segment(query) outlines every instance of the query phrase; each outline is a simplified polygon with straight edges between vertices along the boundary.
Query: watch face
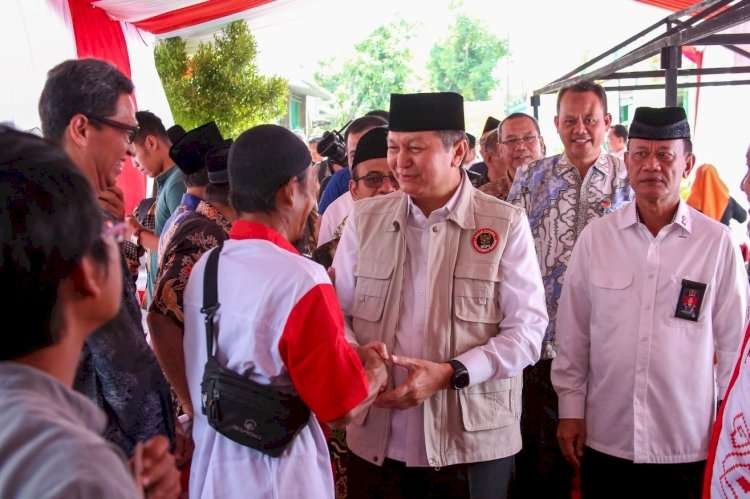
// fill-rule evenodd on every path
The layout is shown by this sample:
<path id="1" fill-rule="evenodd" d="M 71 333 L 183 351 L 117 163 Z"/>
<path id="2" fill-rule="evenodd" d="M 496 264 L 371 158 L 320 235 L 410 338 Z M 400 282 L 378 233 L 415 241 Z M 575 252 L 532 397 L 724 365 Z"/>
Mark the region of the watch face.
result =
<path id="1" fill-rule="evenodd" d="M 455 389 L 462 389 L 469 385 L 469 374 L 467 370 L 463 370 L 456 373 L 453 378 L 453 384 Z"/>

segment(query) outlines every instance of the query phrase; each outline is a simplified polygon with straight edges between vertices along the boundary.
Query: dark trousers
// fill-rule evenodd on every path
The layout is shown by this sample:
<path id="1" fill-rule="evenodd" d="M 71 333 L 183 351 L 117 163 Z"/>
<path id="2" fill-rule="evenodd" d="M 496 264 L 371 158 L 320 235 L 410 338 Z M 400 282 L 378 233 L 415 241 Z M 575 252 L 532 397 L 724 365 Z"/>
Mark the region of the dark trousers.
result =
<path id="1" fill-rule="evenodd" d="M 705 461 L 675 464 L 636 464 L 631 461 L 611 456 L 586 447 L 581 465 L 581 490 L 583 499 L 618 499 L 622 498 L 655 499 L 697 499 L 701 497 Z"/>
<path id="2" fill-rule="evenodd" d="M 558 408 L 557 397 L 552 385 L 550 376 L 551 360 L 541 360 L 536 364 L 523 370 L 523 381 L 521 427 L 523 447 L 520 453 L 516 455 L 515 469 L 510 488 L 510 498 L 515 499 L 569 499 L 571 494 L 573 470 L 562 455 L 556 435 L 558 420 Z"/>
<path id="3" fill-rule="evenodd" d="M 513 466 L 513 457 L 477 463 L 453 465 L 440 468 L 424 467 L 408 467 L 402 462 L 386 459 L 382 466 L 376 466 L 350 453 L 350 457 L 347 480 L 348 484 L 348 499 L 506 499 L 508 486 Z"/>

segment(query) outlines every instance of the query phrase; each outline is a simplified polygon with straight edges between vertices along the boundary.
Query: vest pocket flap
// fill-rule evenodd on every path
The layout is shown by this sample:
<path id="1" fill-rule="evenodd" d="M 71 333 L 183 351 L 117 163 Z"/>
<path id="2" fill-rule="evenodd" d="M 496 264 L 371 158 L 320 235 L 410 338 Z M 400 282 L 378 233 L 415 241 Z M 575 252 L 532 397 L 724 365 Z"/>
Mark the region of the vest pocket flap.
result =
<path id="1" fill-rule="evenodd" d="M 386 262 L 366 261 L 359 261 L 357 264 L 357 268 L 355 274 L 357 278 L 363 277 L 377 279 L 389 279 L 393 273 L 395 262 L 393 261 Z"/>
<path id="2" fill-rule="evenodd" d="M 356 274 L 355 294 L 354 301 L 352 308 L 352 317 L 372 322 L 375 322 L 381 319 L 388 290 L 394 266 L 392 262 L 387 264 L 379 264 L 376 262 L 369 262 L 365 265 L 360 265 Z"/>
<path id="3" fill-rule="evenodd" d="M 463 426 L 466 431 L 476 431 L 497 429 L 508 426 L 514 423 L 516 419 L 513 413 L 511 383 L 510 379 L 489 381 L 468 387 L 463 390 L 459 391 L 459 401 Z"/>
<path id="4" fill-rule="evenodd" d="M 500 280 L 498 271 L 499 263 L 480 263 L 476 262 L 474 263 L 465 263 L 456 266 L 453 277 L 488 281 L 487 280 L 496 282 Z"/>
<path id="5" fill-rule="evenodd" d="M 594 286 L 607 289 L 624 289 L 630 286 L 633 280 L 633 272 L 620 271 L 609 269 L 605 272 L 601 271 L 592 270 L 591 275 L 591 282 Z"/>
<path id="6" fill-rule="evenodd" d="M 460 278 L 454 278 L 454 308 L 456 317 L 461 320 L 468 322 L 483 323 L 491 324 L 500 322 L 501 318 L 500 308 L 496 296 L 498 283 L 492 281 Z"/>

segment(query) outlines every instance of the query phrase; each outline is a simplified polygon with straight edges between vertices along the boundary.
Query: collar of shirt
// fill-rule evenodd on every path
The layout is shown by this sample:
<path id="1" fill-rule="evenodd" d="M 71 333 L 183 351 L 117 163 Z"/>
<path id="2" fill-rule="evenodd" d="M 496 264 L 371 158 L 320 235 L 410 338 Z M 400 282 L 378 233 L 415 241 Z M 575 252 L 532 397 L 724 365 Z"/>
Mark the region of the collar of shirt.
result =
<path id="1" fill-rule="evenodd" d="M 229 234 L 232 224 L 217 208 L 207 201 L 200 201 L 195 210 L 195 212 L 215 222 L 223 228 Z"/>
<path id="2" fill-rule="evenodd" d="M 414 203 L 411 196 L 407 196 L 407 219 L 409 224 L 418 227 L 425 227 L 430 220 L 434 222 L 449 219 L 454 221 L 463 228 L 471 228 L 474 224 L 473 216 L 471 213 L 470 198 L 468 191 L 474 187 L 466 179 L 467 174 L 462 172 L 460 182 L 458 187 L 446 204 L 442 207 L 433 211 L 427 218 L 424 214 Z"/>
<path id="3" fill-rule="evenodd" d="M 169 169 L 163 172 L 157 176 L 155 180 L 159 191 L 161 191 L 164 185 L 179 169 L 173 164 Z"/>
<path id="4" fill-rule="evenodd" d="M 610 164 L 608 159 L 608 155 L 605 151 L 601 151 L 599 156 L 592 166 L 600 171 L 606 175 L 610 172 Z M 557 166 L 559 171 L 563 172 L 571 168 L 576 168 L 572 163 L 564 151 L 560 156 Z"/>
<path id="5" fill-rule="evenodd" d="M 180 204 L 187 208 L 188 210 L 193 211 L 197 208 L 198 204 L 202 201 L 201 198 L 186 192 L 182 196 Z"/>
<path id="6" fill-rule="evenodd" d="M 623 229 L 639 224 L 641 221 L 637 211 L 636 201 L 634 200 L 625 206 L 619 213 L 618 228 Z M 676 211 L 670 225 L 674 224 L 684 229 L 688 233 L 692 233 L 692 226 L 690 210 L 687 204 L 682 200 L 680 200 Z"/>
<path id="7" fill-rule="evenodd" d="M 234 240 L 238 240 L 259 239 L 268 241 L 282 248 L 295 254 L 299 254 L 295 247 L 283 236 L 277 231 L 269 226 L 245 220 L 238 219 L 234 223 L 230 232 L 230 238 Z"/>
<path id="8" fill-rule="evenodd" d="M 21 363 L 10 361 L 2 361 L 0 365 L 0 392 L 6 395 L 10 392 L 24 393 L 44 401 L 44 405 L 51 405 L 58 409 L 64 416 L 78 425 L 88 428 L 100 434 L 104 431 L 106 424 L 106 415 L 92 402 L 86 397 L 76 392 L 55 378 L 40 370 Z"/>

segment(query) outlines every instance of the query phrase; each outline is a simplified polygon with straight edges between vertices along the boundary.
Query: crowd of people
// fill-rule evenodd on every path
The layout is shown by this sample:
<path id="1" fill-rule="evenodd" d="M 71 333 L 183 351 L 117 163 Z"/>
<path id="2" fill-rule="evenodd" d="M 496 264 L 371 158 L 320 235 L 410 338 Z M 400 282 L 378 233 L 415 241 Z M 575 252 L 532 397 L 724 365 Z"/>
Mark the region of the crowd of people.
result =
<path id="1" fill-rule="evenodd" d="M 688 120 L 682 107 L 637 108 L 629 128 L 612 124 L 603 87 L 583 81 L 558 92 L 555 123 L 564 151 L 548 157 L 538 121 L 523 112 L 488 120 L 478 139 L 465 132 L 463 97 L 452 92 L 391 94 L 390 107 L 354 119 L 345 130 L 346 164 L 335 165 L 318 155 L 317 140 L 307 143 L 286 128 L 264 123 L 227 140 L 213 122 L 187 131 L 135 106 L 133 83 L 114 67 L 98 59 L 66 61 L 51 69 L 38 104 L 44 138 L 0 126 L 0 253 L 5 314 L 21 318 L 18 331 L 5 334 L 0 363 L 0 497 L 227 498 L 522 498 L 741 497 L 750 493 L 750 429 L 744 419 L 748 398 L 748 277 L 745 261 L 727 226 L 731 218 L 744 223 L 746 215 L 710 163 L 699 167 L 691 196 L 681 199 L 681 184 L 696 166 Z M 127 215 L 117 179 L 124 162 L 131 160 L 155 185 L 152 194 Z M 142 259 L 147 269 L 147 291 L 141 302 L 135 287 Z M 741 185 L 750 199 L 750 172 Z"/>

